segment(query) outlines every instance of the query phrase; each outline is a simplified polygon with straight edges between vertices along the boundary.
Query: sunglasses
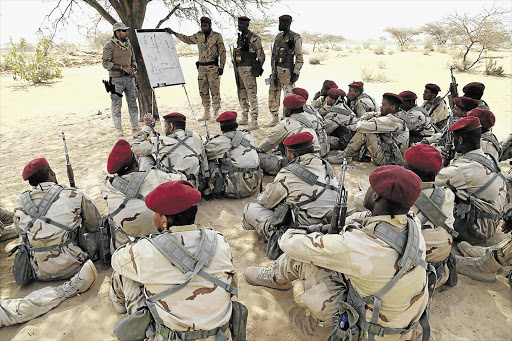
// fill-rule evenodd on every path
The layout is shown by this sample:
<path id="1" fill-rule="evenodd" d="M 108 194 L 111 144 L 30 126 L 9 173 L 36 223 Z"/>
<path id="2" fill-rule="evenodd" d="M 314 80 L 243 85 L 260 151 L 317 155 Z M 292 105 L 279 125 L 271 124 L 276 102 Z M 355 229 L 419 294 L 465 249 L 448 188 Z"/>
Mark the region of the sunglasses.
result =
<path id="1" fill-rule="evenodd" d="M 129 30 L 126 29 L 122 29 L 118 31 L 124 32 L 127 32 Z"/>

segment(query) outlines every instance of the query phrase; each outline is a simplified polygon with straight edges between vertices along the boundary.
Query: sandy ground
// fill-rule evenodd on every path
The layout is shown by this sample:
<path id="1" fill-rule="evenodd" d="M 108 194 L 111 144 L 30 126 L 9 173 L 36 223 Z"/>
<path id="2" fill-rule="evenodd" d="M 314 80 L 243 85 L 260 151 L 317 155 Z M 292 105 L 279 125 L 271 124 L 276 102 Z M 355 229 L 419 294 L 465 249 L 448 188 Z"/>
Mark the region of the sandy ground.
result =
<path id="1" fill-rule="evenodd" d="M 56 172 L 60 183 L 67 184 L 61 132 L 65 131 L 77 185 L 94 199 L 102 213 L 106 213 L 106 205 L 99 192 L 99 184 L 106 175 L 107 156 L 116 140 L 110 114 L 110 101 L 101 83 L 107 73 L 98 65 L 63 70 L 64 79 L 49 84 L 36 86 L 14 81 L 7 74 L 0 78 L 0 205 L 11 210 L 16 199 L 22 191 L 29 189 L 28 183 L 22 181 L 21 172 L 26 162 L 37 157 L 46 157 Z M 242 230 L 240 223 L 244 205 L 255 200 L 254 196 L 239 200 L 226 199 L 209 202 L 201 201 L 197 222 L 202 226 L 212 225 L 229 239 L 240 280 L 240 300 L 249 307 L 248 340 L 298 340 L 289 324 L 288 313 L 295 305 L 291 291 L 283 292 L 248 285 L 242 275 L 248 265 L 268 265 L 272 263 L 265 257 L 265 245 L 255 232 Z M 438 289 L 433 300 L 431 321 L 433 340 L 510 340 L 512 336 L 512 291 L 506 283 L 502 269 L 494 283 L 480 283 L 460 275 L 458 287 Z M 421 52 L 410 52 L 379 56 L 364 51 L 347 57 L 337 57 L 340 53 L 331 53 L 330 58 L 321 65 L 314 66 L 306 63 L 297 85 L 306 88 L 311 95 L 318 90 L 325 79 L 332 79 L 346 91 L 349 82 L 360 79 L 361 68 L 365 67 L 386 75 L 390 81 L 386 83 L 368 83 L 365 90 L 379 101 L 382 93 L 412 90 L 421 97 L 424 84 L 430 82 L 440 84 L 443 94 L 448 88 L 450 79 L 447 64 L 448 56 L 436 53 L 426 56 Z M 1 328 L 0 339 L 27 340 L 114 340 L 113 327 L 122 316 L 117 316 L 112 309 L 108 297 L 108 288 L 111 271 L 108 266 L 97 262 L 99 277 L 90 290 L 78 297 L 69 299 L 47 314 L 21 325 Z M 476 74 L 456 74 L 460 92 L 463 85 L 472 81 L 482 81 L 486 86 L 485 98 L 498 118 L 494 132 L 502 140 L 511 129 L 512 82 L 510 77 L 499 78 Z M 18 241 L 0 243 L 0 295 L 1 299 L 21 297 L 38 288 L 59 283 L 34 283 L 25 287 L 15 285 L 12 273 L 13 258 L 7 258 L 7 253 Z M 189 117 L 189 128 L 196 130 L 204 136 L 204 127 L 194 122 L 183 89 L 175 87 L 156 90 L 160 112 L 180 111 Z M 196 85 L 195 57 L 180 58 L 191 102 L 198 118 L 202 113 Z M 222 78 L 222 110 L 239 110 L 232 67 L 227 67 Z M 347 184 L 351 194 L 356 191 L 358 178 L 366 178 L 374 167 L 369 164 L 354 163 L 357 169 L 347 174 Z M 270 121 L 267 106 L 268 90 L 261 76 L 258 80 L 260 104 L 260 124 Z M 125 131 L 130 129 L 124 102 L 123 119 Z M 488 244 L 494 244 L 505 237 L 500 231 Z M 266 129 L 254 132 L 258 141 L 265 137 Z M 218 127 L 213 121 L 210 126 L 211 135 L 219 133 Z M 509 53 L 503 64 L 508 67 L 511 61 Z M 268 75 L 269 66 L 266 62 L 264 76 Z M 381 61 L 387 66 L 380 70 L 378 65 Z M 265 177 L 265 183 L 272 181 L 271 177 Z"/>

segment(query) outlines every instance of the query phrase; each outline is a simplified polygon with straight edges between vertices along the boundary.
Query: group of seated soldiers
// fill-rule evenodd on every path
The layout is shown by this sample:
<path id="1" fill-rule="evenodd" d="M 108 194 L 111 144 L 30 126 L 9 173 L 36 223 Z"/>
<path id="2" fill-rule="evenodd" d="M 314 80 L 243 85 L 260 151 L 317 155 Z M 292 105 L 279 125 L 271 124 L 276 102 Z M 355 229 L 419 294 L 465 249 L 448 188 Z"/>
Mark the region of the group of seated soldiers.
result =
<path id="1" fill-rule="evenodd" d="M 284 100 L 284 117 L 257 146 L 251 132 L 237 129 L 237 113 L 229 110 L 216 117 L 222 133 L 203 143 L 200 134 L 186 128 L 186 116 L 179 113 L 164 115 L 163 135 L 156 133 L 152 115 L 144 116 L 145 125 L 130 141 L 118 140 L 107 159 L 108 175 L 100 188 L 109 210 L 105 223 L 93 202 L 81 190 L 58 185 L 55 174 L 44 157 L 28 162 L 22 175 L 33 187 L 16 201 L 13 222 L 21 241 L 16 258 L 26 255 L 33 272 L 28 280 L 72 279 L 58 288 L 44 288 L 32 293 L 30 299 L 0 300 L 0 326 L 21 323 L 44 313 L 65 299 L 88 289 L 97 276 L 91 259 L 105 258 L 105 234 L 110 251 L 113 271 L 109 294 L 115 313 L 129 313 L 113 330 L 119 339 L 222 340 L 244 340 L 246 316 L 243 305 L 230 299 L 238 293 L 238 280 L 227 239 L 221 233 L 194 225 L 200 197 L 210 200 L 218 197 L 243 198 L 260 191 L 256 201 L 245 206 L 241 224 L 244 230 L 255 230 L 267 243 L 267 256 L 276 262 L 272 267 L 249 266 L 244 273 L 247 283 L 282 290 L 294 289 L 294 296 L 299 306 L 289 318 L 303 339 L 409 339 L 420 335 L 418 324 L 422 326 L 423 339 L 429 338 L 428 309 L 433 288 L 457 284 L 457 272 L 479 280 L 494 280 L 498 269 L 511 264 L 512 242 L 510 238 L 490 248 L 473 247 L 490 239 L 502 221 L 504 233 L 512 229 L 512 212 L 504 212 L 508 199 L 506 178 L 502 173 L 498 160 L 511 157 L 507 148 L 504 155 L 491 129 L 496 119 L 482 99 L 484 85 L 470 82 L 464 89 L 464 97 L 453 98 L 453 116 L 435 84 L 426 84 L 423 95 L 424 103 L 420 108 L 415 92 L 384 93 L 379 113 L 374 99 L 364 92 L 363 82 L 351 83 L 347 94 L 332 81 L 326 81 L 309 106 L 307 90 L 296 88 Z M 371 161 L 379 166 L 370 174 L 369 182 L 360 181 L 360 193 L 354 194 L 354 210 L 346 219 L 346 225 L 333 232 L 330 223 L 340 187 L 331 165 L 353 161 Z M 451 248 L 455 240 L 464 257 L 455 256 Z M 263 189 L 263 174 L 276 175 Z M 448 144 L 453 140 L 454 158 L 449 160 Z M 51 304 L 40 303 L 48 296 L 54 297 Z"/>

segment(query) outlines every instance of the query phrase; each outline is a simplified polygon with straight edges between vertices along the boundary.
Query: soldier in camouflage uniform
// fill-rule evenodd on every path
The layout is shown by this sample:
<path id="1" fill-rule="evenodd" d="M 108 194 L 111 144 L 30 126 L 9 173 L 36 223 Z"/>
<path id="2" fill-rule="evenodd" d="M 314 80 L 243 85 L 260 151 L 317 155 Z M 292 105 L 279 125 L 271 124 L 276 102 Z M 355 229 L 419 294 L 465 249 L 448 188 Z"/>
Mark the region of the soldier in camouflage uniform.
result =
<path id="1" fill-rule="evenodd" d="M 263 65 L 265 60 L 265 56 L 260 37 L 249 30 L 250 18 L 243 16 L 238 18 L 238 30 L 242 33 L 238 34 L 237 47 L 234 51 L 234 55 L 237 71 L 237 86 L 239 102 L 243 111 L 242 118 L 238 123 L 241 125 L 248 125 L 249 110 L 252 119 L 247 130 L 253 130 L 258 129 L 258 124 L 257 120 L 258 114 L 258 109 L 257 86 L 256 78 L 261 75 Z"/>
<path id="2" fill-rule="evenodd" d="M 298 95 L 289 95 L 283 102 L 285 109 L 285 118 L 280 121 L 271 131 L 264 140 L 261 141 L 258 147 L 261 168 L 267 173 L 273 175 L 277 174 L 282 166 L 286 163 L 285 155 L 286 151 L 282 144 L 286 138 L 294 134 L 302 132 L 308 132 L 312 134 L 314 139 L 315 150 L 320 151 L 320 145 L 312 123 L 303 115 L 305 102 L 304 98 Z M 274 153 L 268 153 L 277 146 L 276 152 L 282 156 L 279 156 Z"/>
<path id="3" fill-rule="evenodd" d="M 498 161 L 501 159 L 502 150 L 497 138 L 492 132 L 491 129 L 495 123 L 495 116 L 490 110 L 475 108 L 468 112 L 467 115 L 468 116 L 478 117 L 482 126 L 482 135 L 480 144 L 482 149 L 485 153 L 490 155 Z"/>
<path id="4" fill-rule="evenodd" d="M 269 100 L 269 110 L 273 116 L 272 121 L 265 127 L 271 127 L 276 126 L 279 122 L 278 114 L 280 103 L 281 91 L 284 91 L 285 97 L 291 94 L 300 73 L 303 63 L 302 39 L 300 35 L 290 30 L 290 26 L 292 21 L 292 17 L 288 15 L 283 15 L 279 17 L 279 32 L 275 38 L 272 53 L 271 61 L 272 65 L 272 73 L 270 77 Z"/>
<path id="5" fill-rule="evenodd" d="M 112 256 L 113 278 L 112 282 L 113 288 L 110 297 L 116 312 L 131 315 L 137 312 L 137 308 L 149 309 L 152 319 L 146 334 L 150 339 L 193 340 L 223 340 L 232 340 L 228 325 L 232 310 L 231 296 L 237 293 L 237 278 L 231 252 L 226 237 L 216 231 L 198 228 L 194 223 L 197 211 L 197 204 L 202 194 L 194 188 L 191 183 L 182 180 L 168 182 L 160 185 L 146 196 L 145 201 L 149 209 L 154 211 L 153 220 L 157 230 L 162 233 L 145 238 L 119 248 Z M 170 254 L 177 250 L 183 256 L 177 260 Z M 200 271 L 200 276 L 192 274 L 195 265 Z M 176 285 L 180 288 L 172 292 L 163 292 Z"/>
<path id="6" fill-rule="evenodd" d="M 404 91 L 399 94 L 403 101 L 403 103 L 400 108 L 405 111 L 410 120 L 409 131 L 409 145 L 412 145 L 423 140 L 423 138 L 429 137 L 433 135 L 435 131 L 429 118 L 428 113 L 425 109 L 416 105 L 417 96 L 414 92 L 410 91 Z"/>
<path id="7" fill-rule="evenodd" d="M 344 150 L 354 134 L 346 127 L 357 120 L 354 113 L 350 109 L 345 102 L 344 98 L 346 95 L 344 91 L 336 88 L 332 88 L 327 93 L 326 103 L 324 107 L 326 113 L 324 117 L 325 120 L 326 130 L 329 136 L 330 150 Z"/>
<path id="8" fill-rule="evenodd" d="M 212 31 L 211 26 L 211 19 L 207 17 L 200 18 L 201 26 L 201 31 L 189 36 L 178 33 L 169 28 L 165 28 L 167 32 L 174 35 L 180 40 L 187 44 L 197 44 L 199 52 L 199 60 L 196 64 L 198 71 L 198 81 L 199 91 L 204 109 L 204 115 L 199 121 L 210 120 L 210 103 L 212 103 L 215 118 L 217 116 L 221 106 L 220 87 L 220 76 L 222 76 L 226 60 L 226 52 L 222 37 L 220 33 Z"/>
<path id="9" fill-rule="evenodd" d="M 36 280 L 49 280 L 68 279 L 77 273 L 90 256 L 94 258 L 95 254 L 89 254 L 90 250 L 83 250 L 78 241 L 85 232 L 91 233 L 99 230 L 102 219 L 93 201 L 77 188 L 71 188 L 58 185 L 56 176 L 44 157 L 30 161 L 23 170 L 23 179 L 28 181 L 34 188 L 23 193 L 17 200 L 14 207 L 14 223 L 20 237 L 20 242 L 28 248 L 30 256 L 30 262 L 34 270 Z M 50 202 L 45 214 L 43 208 L 39 207 L 41 203 Z M 35 208 L 36 214 L 30 215 Z M 39 209 L 44 215 L 37 214 Z"/>
<path id="10" fill-rule="evenodd" d="M 347 93 L 348 103 L 351 110 L 355 113 L 358 118 L 365 114 L 367 112 L 377 112 L 377 105 L 374 99 L 370 96 L 364 92 L 364 83 L 361 81 L 349 83 L 349 92 Z"/>
<path id="11" fill-rule="evenodd" d="M 223 113 L 216 119 L 220 124 L 222 135 L 217 135 L 207 142 L 205 146 L 206 154 L 208 159 L 210 172 L 210 181 L 213 194 L 222 194 L 227 197 L 234 198 L 246 197 L 252 194 L 256 189 L 260 188 L 263 176 L 263 172 L 259 166 L 260 162 L 256 149 L 253 134 L 244 130 L 237 130 L 238 125 L 236 122 L 237 113 L 232 111 L 228 111 Z"/>
<path id="12" fill-rule="evenodd" d="M 478 107 L 480 109 L 490 110 L 489 106 L 488 105 L 482 98 L 483 94 L 484 94 L 485 86 L 483 83 L 477 82 L 471 82 L 464 86 L 463 89 L 464 97 L 468 97 L 476 100 L 479 102 Z"/>
<path id="13" fill-rule="evenodd" d="M 453 191 L 456 197 L 454 214 L 455 218 L 454 227 L 459 234 L 458 240 L 464 240 L 472 243 L 483 243 L 494 235 L 505 205 L 507 204 L 505 179 L 497 163 L 483 152 L 480 146 L 481 134 L 481 126 L 478 117 L 464 117 L 451 126 L 448 130 L 453 131 L 455 151 L 462 154 L 462 157 L 453 159 L 448 167 L 443 168 L 436 177 L 435 185 L 444 186 Z"/>
<path id="14" fill-rule="evenodd" d="M 129 116 L 132 128 L 132 133 L 136 133 L 139 129 L 138 120 L 138 109 L 137 104 L 138 92 L 134 80 L 137 64 L 132 46 L 128 38 L 127 28 L 122 22 L 118 22 L 113 25 L 114 36 L 104 45 L 103 51 L 102 62 L 103 67 L 109 71 L 109 77 L 112 83 L 115 87 L 115 93 L 111 93 L 111 110 L 114 126 L 117 131 L 117 136 L 123 136 L 121 118 L 122 96 L 123 92 L 125 93 L 128 106 Z"/>
<path id="15" fill-rule="evenodd" d="M 410 123 L 408 117 L 400 108 L 402 101 L 401 97 L 395 94 L 389 93 L 384 93 L 382 101 L 382 105 L 379 113 L 367 113 L 360 118 L 357 122 L 346 127 L 355 132 L 347 147 L 344 151 L 326 158 L 329 162 L 337 164 L 343 163 L 343 159 L 356 158 L 368 152 L 372 160 L 376 165 L 395 164 L 403 164 L 403 154 L 408 147 L 409 132 L 407 127 Z"/>
<path id="16" fill-rule="evenodd" d="M 13 223 L 13 213 L 4 209 L 0 207 L 0 241 L 4 241 L 10 239 L 12 239 L 18 237 L 17 231 Z"/>
<path id="17" fill-rule="evenodd" d="M 265 189 L 258 197 L 257 203 L 250 203 L 245 207 L 242 222 L 243 228 L 247 230 L 255 229 L 258 234 L 268 240 L 274 232 L 271 220 L 278 205 L 283 204 L 292 204 L 298 211 L 294 221 L 301 225 L 324 224 L 330 222 L 332 211 L 336 197 L 336 180 L 328 163 L 321 159 L 314 153 L 313 136 L 308 132 L 302 132 L 285 138 L 284 142 L 287 152 L 287 157 L 290 163 L 279 171 L 272 183 L 268 184 Z M 306 173 L 315 177 L 316 181 L 303 177 Z"/>
<path id="18" fill-rule="evenodd" d="M 172 113 L 162 117 L 165 121 L 164 128 L 166 135 L 158 138 L 154 136 L 148 139 L 151 133 L 154 122 L 152 115 L 148 114 L 144 116 L 145 125 L 139 133 L 130 142 L 134 155 L 139 158 L 140 170 L 144 171 L 154 166 L 166 172 L 179 172 L 184 173 L 191 182 L 205 195 L 209 195 L 210 191 L 207 185 L 208 164 L 202 139 L 197 132 L 186 129 L 186 117 L 179 113 Z"/>
<path id="19" fill-rule="evenodd" d="M 425 242 L 421 233 L 421 224 L 416 218 L 407 214 L 421 191 L 421 180 L 413 173 L 398 166 L 383 166 L 374 170 L 370 176 L 370 186 L 365 197 L 365 205 L 374 215 L 360 220 L 357 224 L 345 226 L 339 234 L 323 234 L 327 231 L 310 233 L 302 229 L 288 229 L 278 242 L 284 252 L 270 268 L 251 266 L 246 269 L 245 276 L 248 283 L 285 291 L 293 286 L 296 303 L 308 311 L 302 314 L 312 315 L 314 324 L 309 318 L 294 319 L 290 322 L 299 324 L 292 329 L 302 331 L 301 340 L 325 340 L 328 327 L 337 328 L 342 314 L 346 314 L 349 330 L 346 335 L 359 328 L 363 340 L 375 336 L 375 340 L 409 340 L 418 320 L 425 310 L 429 299 L 425 266 Z M 400 269 L 401 254 L 384 239 L 385 233 L 377 233 L 385 226 L 389 232 L 399 233 L 407 226 L 408 233 L 414 233 L 418 238 L 414 244 L 416 260 L 422 265 Z M 391 288 L 377 306 L 377 295 L 386 283 L 391 283 Z M 352 311 L 357 311 L 362 318 L 358 323 Z M 381 330 L 385 336 L 369 335 L 368 330 L 376 334 Z M 357 297 L 367 297 L 366 303 Z M 370 321 L 375 325 L 367 328 Z M 393 331 L 386 328 L 398 328 Z M 407 270 L 407 275 L 400 276 Z"/>
<path id="20" fill-rule="evenodd" d="M 327 92 L 331 89 L 335 88 L 336 89 L 338 88 L 337 84 L 334 81 L 330 80 L 325 80 L 320 91 L 317 92 L 314 97 L 311 105 L 320 112 L 323 107 L 324 107 L 326 100 L 327 96 Z M 323 117 L 327 113 L 325 112 L 321 113 Z"/>
<path id="21" fill-rule="evenodd" d="M 144 199 L 147 194 L 159 185 L 169 181 L 186 180 L 186 176 L 182 173 L 175 171 L 168 173 L 162 171 L 155 168 L 151 168 L 145 171 L 139 171 L 139 165 L 130 147 L 129 143 L 125 140 L 119 140 L 115 145 L 108 157 L 107 168 L 109 174 L 101 186 L 101 195 L 105 199 L 109 212 L 109 216 L 115 224 L 116 229 L 112 236 L 111 249 L 111 254 L 119 247 L 133 240 L 133 238 L 138 238 L 146 236 L 155 231 L 152 225 L 153 214 L 144 203 Z M 136 193 L 130 193 L 128 188 L 130 183 L 136 188 Z"/>
<path id="22" fill-rule="evenodd" d="M 432 123 L 435 124 L 438 130 L 442 130 L 448 123 L 449 109 L 445 101 L 438 94 L 441 90 L 439 86 L 435 84 L 429 83 L 425 85 L 425 89 L 423 93 L 423 100 L 425 101 L 421 106 L 427 111 L 429 116 Z"/>

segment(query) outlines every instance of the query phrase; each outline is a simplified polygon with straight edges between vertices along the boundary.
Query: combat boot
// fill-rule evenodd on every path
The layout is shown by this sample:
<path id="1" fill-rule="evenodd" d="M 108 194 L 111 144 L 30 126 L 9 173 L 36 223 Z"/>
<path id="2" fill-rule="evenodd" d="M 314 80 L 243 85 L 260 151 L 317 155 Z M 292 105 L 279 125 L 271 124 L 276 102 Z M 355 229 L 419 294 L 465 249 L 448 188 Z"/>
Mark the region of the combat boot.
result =
<path id="1" fill-rule="evenodd" d="M 247 125 L 248 123 L 248 113 L 244 112 L 242 114 L 242 118 L 238 122 L 239 125 Z"/>
<path id="2" fill-rule="evenodd" d="M 464 257 L 482 257 L 486 254 L 494 250 L 497 250 L 501 248 L 507 243 L 507 239 L 506 239 L 495 245 L 487 247 L 474 246 L 465 241 L 460 242 L 457 246 L 458 250 L 461 252 Z"/>
<path id="3" fill-rule="evenodd" d="M 272 121 L 264 126 L 265 127 L 272 127 L 276 126 L 279 122 L 279 118 L 277 114 L 275 115 L 273 115 Z"/>
<path id="4" fill-rule="evenodd" d="M 123 130 L 121 129 L 116 129 L 116 136 L 119 137 L 123 137 L 124 135 Z"/>
<path id="5" fill-rule="evenodd" d="M 209 110 L 205 110 L 203 117 L 199 118 L 198 121 L 210 121 L 211 117 L 210 112 Z"/>
<path id="6" fill-rule="evenodd" d="M 259 126 L 257 120 L 253 118 L 246 129 L 249 131 L 255 130 L 259 129 Z"/>
<path id="7" fill-rule="evenodd" d="M 217 120 L 215 119 L 219 116 L 219 112 L 217 109 L 214 113 L 213 120 Z"/>
<path id="8" fill-rule="evenodd" d="M 464 258 L 462 257 L 456 256 L 457 266 L 457 273 L 464 275 L 475 280 L 482 281 L 494 281 L 496 278 L 496 272 L 504 267 L 495 258 L 494 252 L 488 252 L 482 257 L 468 257 Z"/>
<path id="9" fill-rule="evenodd" d="M 281 290 L 289 290 L 292 286 L 291 282 L 279 283 L 277 282 L 275 273 L 273 268 L 260 267 L 256 266 L 249 266 L 245 271 L 245 277 L 248 283 L 252 285 L 258 286 L 262 286 L 274 289 Z"/>
<path id="10" fill-rule="evenodd" d="M 18 233 L 14 224 L 9 225 L 4 227 L 2 223 L 0 223 L 0 230 L 4 229 L 3 230 L 3 232 L 1 232 L 0 238 L 0 242 L 18 237 Z"/>
<path id="11" fill-rule="evenodd" d="M 88 290 L 97 278 L 97 272 L 95 267 L 92 261 L 88 260 L 82 267 L 78 273 L 73 276 L 70 280 L 55 288 L 63 297 L 68 298 L 84 292 Z"/>
<path id="12" fill-rule="evenodd" d="M 332 151 L 330 152 L 329 152 L 327 157 L 325 157 L 325 160 L 332 164 L 343 164 L 344 160 L 345 159 L 346 159 L 348 164 L 352 162 L 352 158 L 348 156 L 345 155 L 347 154 L 343 151 Z"/>

